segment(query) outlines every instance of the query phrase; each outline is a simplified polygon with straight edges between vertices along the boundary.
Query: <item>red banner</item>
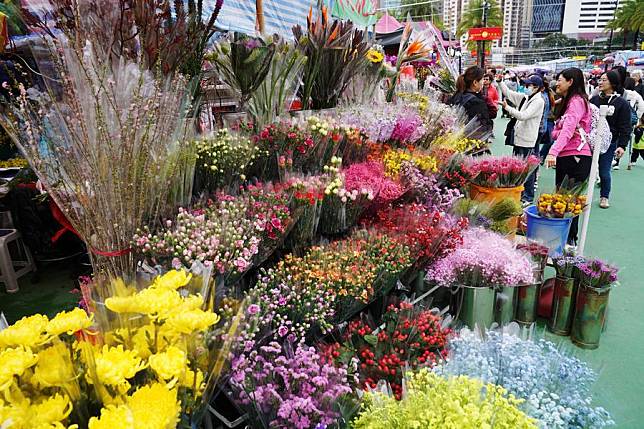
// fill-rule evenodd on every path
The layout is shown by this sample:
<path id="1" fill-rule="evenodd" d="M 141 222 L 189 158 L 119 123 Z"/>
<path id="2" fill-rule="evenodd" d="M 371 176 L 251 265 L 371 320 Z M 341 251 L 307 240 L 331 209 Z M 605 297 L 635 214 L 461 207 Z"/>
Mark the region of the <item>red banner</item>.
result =
<path id="1" fill-rule="evenodd" d="M 501 39 L 502 35 L 502 27 L 485 27 L 483 28 L 472 28 L 468 30 L 468 40 L 473 41 L 483 41 L 496 40 Z"/>

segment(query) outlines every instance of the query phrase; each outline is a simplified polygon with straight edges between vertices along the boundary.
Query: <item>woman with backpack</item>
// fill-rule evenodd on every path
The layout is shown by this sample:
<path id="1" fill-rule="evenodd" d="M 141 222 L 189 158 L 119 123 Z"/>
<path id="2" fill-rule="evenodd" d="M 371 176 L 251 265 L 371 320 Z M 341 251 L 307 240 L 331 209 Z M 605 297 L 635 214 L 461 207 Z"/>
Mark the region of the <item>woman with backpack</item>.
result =
<path id="1" fill-rule="evenodd" d="M 458 77 L 456 84 L 457 93 L 449 100 L 448 104 L 462 107 L 466 113 L 469 120 L 477 119 L 479 127 L 474 137 L 482 140 L 486 140 L 492 135 L 493 129 L 493 122 L 490 118 L 489 111 L 487 104 L 481 93 L 483 86 L 484 71 L 481 67 L 475 66 L 471 66 L 465 70 L 463 74 Z"/>
<path id="2" fill-rule="evenodd" d="M 500 87 L 504 96 L 503 107 L 513 119 L 509 122 L 506 134 L 512 143 L 514 156 L 526 157 L 538 154 L 538 142 L 543 122 L 545 100 L 541 94 L 543 86 L 543 79 L 537 75 L 533 75 L 524 81 L 528 94 L 525 94 L 510 90 L 504 82 L 500 82 Z M 535 186 L 537 172 L 535 171 L 525 182 L 521 199 L 524 206 L 531 204 L 534 198 Z M 508 99 L 519 108 L 510 107 L 507 102 Z"/>
<path id="3" fill-rule="evenodd" d="M 562 71 L 558 76 L 556 83 L 556 92 L 561 98 L 554 111 L 555 126 L 552 133 L 553 143 L 545 160 L 546 167 L 556 168 L 556 186 L 560 187 L 566 178 L 568 186 L 577 185 L 587 180 L 590 174 L 592 159 L 592 153 L 589 143 L 581 137 L 580 128 L 586 135 L 590 132 L 592 115 L 585 89 L 585 83 L 583 73 L 579 68 L 569 68 Z M 575 217 L 572 222 L 567 242 L 573 246 L 577 241 L 578 217 Z"/>
<path id="4" fill-rule="evenodd" d="M 620 76 L 616 71 L 612 70 L 601 75 L 599 82 L 600 94 L 591 98 L 590 102 L 597 106 L 606 117 L 612 136 L 611 144 L 607 151 L 599 156 L 599 174 L 601 183 L 600 200 L 600 208 L 606 209 L 610 207 L 609 199 L 611 188 L 611 171 L 612 163 L 614 158 L 618 159 L 622 157 L 625 152 L 629 142 L 632 131 L 631 118 L 631 107 L 624 97 L 620 96 L 622 91 Z"/>

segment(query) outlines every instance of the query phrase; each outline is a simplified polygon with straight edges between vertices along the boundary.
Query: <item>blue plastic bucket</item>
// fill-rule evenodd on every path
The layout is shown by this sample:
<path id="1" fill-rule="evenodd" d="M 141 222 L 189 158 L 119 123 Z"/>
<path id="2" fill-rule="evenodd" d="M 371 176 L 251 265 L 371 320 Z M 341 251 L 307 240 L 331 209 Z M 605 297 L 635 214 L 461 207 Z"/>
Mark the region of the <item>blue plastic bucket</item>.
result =
<path id="1" fill-rule="evenodd" d="M 541 217 L 538 213 L 537 207 L 533 205 L 525 209 L 527 220 L 527 238 L 539 242 L 550 249 L 549 254 L 552 257 L 557 256 L 562 254 L 566 243 L 573 218 L 566 218 L 562 219 Z"/>

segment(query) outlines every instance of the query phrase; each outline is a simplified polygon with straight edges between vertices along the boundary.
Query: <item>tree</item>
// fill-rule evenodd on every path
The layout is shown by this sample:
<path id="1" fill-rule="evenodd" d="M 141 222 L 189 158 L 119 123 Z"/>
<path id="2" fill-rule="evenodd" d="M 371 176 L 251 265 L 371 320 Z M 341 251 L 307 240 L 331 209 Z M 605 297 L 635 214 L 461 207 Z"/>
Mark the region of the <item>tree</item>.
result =
<path id="1" fill-rule="evenodd" d="M 627 0 L 615 13 L 614 18 L 610 21 L 606 27 L 606 31 L 622 31 L 624 35 L 622 47 L 625 48 L 627 37 L 629 33 L 634 33 L 632 50 L 637 50 L 637 42 L 641 31 L 644 27 L 644 0 Z"/>
<path id="2" fill-rule="evenodd" d="M 423 4 L 416 4 L 421 2 L 421 0 L 401 0 L 401 8 L 399 9 L 397 14 L 400 19 L 405 19 L 410 15 L 414 21 L 430 21 L 440 29 L 444 26 L 443 25 L 441 17 L 436 6 L 436 2 L 430 2 Z"/>
<path id="3" fill-rule="evenodd" d="M 501 9 L 496 0 L 474 0 L 470 2 L 468 9 L 463 15 L 457 27 L 457 36 L 460 37 L 467 34 L 470 28 L 485 27 L 500 27 L 503 23 L 503 17 Z M 467 48 L 471 50 L 477 49 L 479 55 L 491 46 L 491 42 L 489 41 L 478 43 L 471 41 L 467 41 Z M 486 2 L 488 4 L 487 15 L 487 22 L 484 26 L 484 6 Z"/>
<path id="4" fill-rule="evenodd" d="M 553 33 L 548 35 L 543 39 L 535 43 L 534 46 L 536 48 L 562 48 L 582 46 L 588 45 L 586 40 L 580 40 L 566 36 L 560 33 Z"/>

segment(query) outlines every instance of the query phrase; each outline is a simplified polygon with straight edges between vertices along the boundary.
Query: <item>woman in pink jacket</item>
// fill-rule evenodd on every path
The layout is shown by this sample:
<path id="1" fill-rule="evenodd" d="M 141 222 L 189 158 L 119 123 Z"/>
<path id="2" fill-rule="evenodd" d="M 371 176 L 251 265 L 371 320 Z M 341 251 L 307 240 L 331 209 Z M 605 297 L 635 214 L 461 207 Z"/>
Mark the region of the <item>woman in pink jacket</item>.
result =
<path id="1" fill-rule="evenodd" d="M 569 185 L 578 184 L 587 180 L 589 176 L 592 162 L 592 152 L 587 142 L 583 142 L 578 128 L 583 128 L 587 135 L 590 131 L 592 114 L 585 88 L 583 72 L 577 68 L 569 68 L 564 70 L 559 74 L 556 84 L 556 92 L 563 98 L 555 109 L 554 114 L 556 121 L 555 127 L 552 133 L 552 138 L 555 142 L 552 146 L 545 161 L 546 167 L 556 167 L 556 186 L 560 187 L 567 177 Z M 577 217 L 572 223 L 568 239 L 569 244 L 575 245 L 577 238 Z"/>

